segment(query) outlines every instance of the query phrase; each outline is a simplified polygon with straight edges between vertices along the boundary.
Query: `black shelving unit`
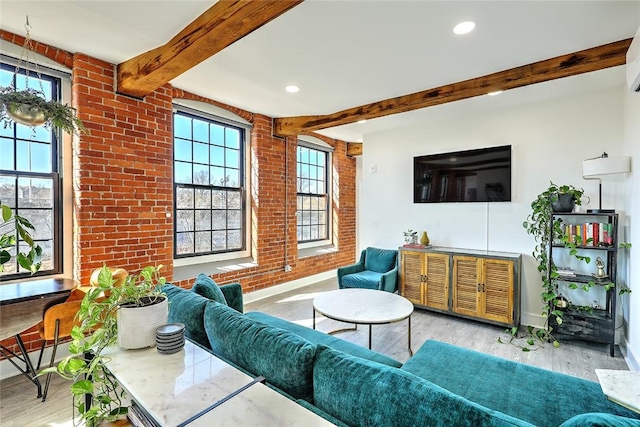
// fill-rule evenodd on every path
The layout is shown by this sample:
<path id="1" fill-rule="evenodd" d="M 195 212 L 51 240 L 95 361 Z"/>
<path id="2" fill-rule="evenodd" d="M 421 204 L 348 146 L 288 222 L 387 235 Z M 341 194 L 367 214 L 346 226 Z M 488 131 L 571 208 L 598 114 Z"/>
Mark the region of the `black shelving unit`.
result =
<path id="1" fill-rule="evenodd" d="M 589 310 L 567 309 L 562 317 L 562 324 L 557 324 L 555 316 L 550 316 L 549 324 L 553 329 L 552 334 L 560 340 L 567 340 L 576 339 L 594 342 L 608 343 L 610 348 L 610 354 L 613 358 L 615 351 L 616 287 L 612 286 L 606 291 L 606 301 L 604 307 L 593 308 Z M 611 224 L 611 244 L 607 246 L 576 245 L 580 255 L 591 256 L 591 263 L 582 265 L 587 269 L 595 269 L 594 259 L 599 256 L 605 261 L 605 271 L 608 276 L 605 280 L 596 279 L 587 272 L 576 272 L 576 276 L 560 277 L 557 282 L 575 283 L 579 286 L 594 281 L 596 286 L 604 286 L 608 283 L 617 283 L 618 213 L 554 213 L 551 218 L 552 223 L 560 219 L 566 224 L 580 225 L 586 223 Z M 554 255 L 558 257 L 560 251 L 568 251 L 564 244 L 555 243 L 549 246 L 549 260 L 553 263 Z M 571 302 L 570 295 L 563 295 Z M 583 292 L 578 289 L 572 292 Z"/>

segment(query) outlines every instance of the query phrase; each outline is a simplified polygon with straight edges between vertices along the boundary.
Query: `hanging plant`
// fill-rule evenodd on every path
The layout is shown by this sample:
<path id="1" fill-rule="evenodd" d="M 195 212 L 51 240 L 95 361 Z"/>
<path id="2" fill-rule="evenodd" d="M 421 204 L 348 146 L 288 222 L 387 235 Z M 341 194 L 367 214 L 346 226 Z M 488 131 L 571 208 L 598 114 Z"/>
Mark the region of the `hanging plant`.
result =
<path id="1" fill-rule="evenodd" d="M 6 87 L 0 87 L 0 103 L 3 107 L 0 111 L 0 120 L 5 128 L 10 126 L 15 122 L 34 128 L 41 125 L 48 129 L 54 127 L 70 134 L 74 134 L 78 135 L 82 132 L 87 133 L 82 121 L 76 115 L 76 110 L 70 106 L 61 104 L 55 101 L 47 101 L 43 92 L 30 88 L 17 91 L 12 85 Z"/>
<path id="2" fill-rule="evenodd" d="M 5 86 L 0 86 L 0 120 L 6 129 L 14 122 L 33 128 L 43 125 L 46 129 L 56 128 L 68 133 L 78 135 L 82 132 L 87 132 L 82 122 L 77 116 L 74 108 L 60 103 L 54 100 L 47 100 L 45 94 L 30 35 L 31 27 L 27 16 L 25 27 L 26 34 L 24 43 L 11 85 Z M 39 90 L 31 88 L 29 84 L 29 68 L 34 68 L 40 85 Z M 18 90 L 15 85 L 17 75 L 21 67 L 24 71 L 24 83 L 25 89 Z"/>

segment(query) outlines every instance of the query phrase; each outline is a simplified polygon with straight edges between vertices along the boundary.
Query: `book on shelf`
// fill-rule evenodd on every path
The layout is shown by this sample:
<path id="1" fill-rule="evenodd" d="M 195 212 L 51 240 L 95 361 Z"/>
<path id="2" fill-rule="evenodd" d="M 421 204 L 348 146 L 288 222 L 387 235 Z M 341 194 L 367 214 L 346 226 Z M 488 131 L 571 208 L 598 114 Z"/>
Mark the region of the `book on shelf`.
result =
<path id="1" fill-rule="evenodd" d="M 605 247 L 612 246 L 613 242 L 613 224 L 609 223 L 594 223 L 572 224 L 565 224 L 564 229 L 565 236 L 569 242 L 573 243 L 579 246 L 592 247 Z"/>

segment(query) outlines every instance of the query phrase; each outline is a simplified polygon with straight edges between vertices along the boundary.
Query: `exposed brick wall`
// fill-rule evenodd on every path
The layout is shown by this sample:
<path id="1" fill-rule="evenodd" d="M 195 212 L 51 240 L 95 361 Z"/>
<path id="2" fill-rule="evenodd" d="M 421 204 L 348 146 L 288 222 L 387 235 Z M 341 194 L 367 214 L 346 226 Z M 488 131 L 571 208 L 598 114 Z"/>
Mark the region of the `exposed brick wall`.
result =
<path id="1" fill-rule="evenodd" d="M 331 205 L 334 218 L 333 239 L 339 250 L 328 254 L 298 259 L 296 233 L 296 137 L 283 139 L 273 136 L 272 118 L 240 109 L 166 85 L 141 100 L 115 94 L 113 89 L 114 65 L 79 53 L 71 54 L 39 43 L 39 52 L 73 69 L 72 103 L 90 134 L 75 138 L 73 143 L 74 233 L 73 246 L 74 250 L 73 277 L 82 284 L 87 284 L 92 270 L 105 264 L 122 267 L 134 273 L 146 265 L 164 264 L 163 275 L 170 281 L 173 275 L 173 218 L 165 215 L 172 212 L 173 194 L 172 99 L 177 98 L 197 100 L 224 108 L 250 121 L 253 126 L 250 136 L 250 159 L 252 234 L 251 250 L 257 266 L 212 276 L 219 283 L 240 282 L 245 293 L 328 271 L 353 262 L 355 258 L 355 159 L 346 156 L 346 142 L 312 134 L 335 147 L 331 169 L 333 188 Z M 33 328 L 23 334 L 26 346 L 32 351 L 40 346 L 37 330 Z M 19 37 L 2 30 L 0 38 L 11 41 Z M 175 283 L 184 287 L 190 286 L 193 278 Z M 15 349 L 12 338 L 1 343 Z M 283 272 L 286 263 L 292 266 L 292 272 Z"/>
<path id="2" fill-rule="evenodd" d="M 173 217 L 172 213 L 173 185 L 172 89 L 168 84 L 141 100 L 115 94 L 113 89 L 114 65 L 80 54 L 75 54 L 73 68 L 73 104 L 89 133 L 74 140 L 73 178 L 74 188 L 74 278 L 86 285 L 92 271 L 104 265 L 122 267 L 133 273 L 148 265 L 163 265 L 163 274 L 171 278 L 173 269 Z"/>
<path id="3" fill-rule="evenodd" d="M 67 51 L 47 45 L 32 39 L 32 48 L 38 53 L 54 61 L 71 69 L 73 65 L 73 54 Z M 25 37 L 5 30 L 0 30 L 0 39 L 4 40 L 17 45 L 22 46 L 24 45 Z"/>

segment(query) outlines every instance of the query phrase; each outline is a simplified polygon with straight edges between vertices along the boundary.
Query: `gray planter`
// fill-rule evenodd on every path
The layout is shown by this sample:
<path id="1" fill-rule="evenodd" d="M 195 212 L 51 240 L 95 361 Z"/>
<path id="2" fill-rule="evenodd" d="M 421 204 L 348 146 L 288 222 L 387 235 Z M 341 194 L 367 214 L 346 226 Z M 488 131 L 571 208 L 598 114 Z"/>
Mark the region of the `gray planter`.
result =
<path id="1" fill-rule="evenodd" d="M 558 200 L 552 202 L 552 208 L 554 212 L 563 212 L 565 213 L 572 212 L 575 206 L 575 200 L 572 194 L 558 194 Z"/>

